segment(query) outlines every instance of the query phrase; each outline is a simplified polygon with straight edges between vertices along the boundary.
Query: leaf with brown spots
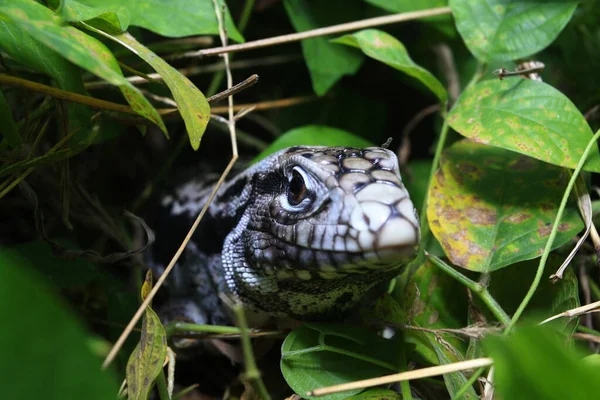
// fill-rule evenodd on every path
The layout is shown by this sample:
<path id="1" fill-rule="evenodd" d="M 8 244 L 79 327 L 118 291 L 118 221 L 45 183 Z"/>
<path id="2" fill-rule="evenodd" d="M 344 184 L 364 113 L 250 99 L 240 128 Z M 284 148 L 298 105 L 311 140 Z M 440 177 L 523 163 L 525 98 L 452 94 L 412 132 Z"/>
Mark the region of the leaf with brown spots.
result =
<path id="1" fill-rule="evenodd" d="M 538 257 L 542 252 L 546 242 L 568 179 L 567 173 L 561 168 L 516 153 L 466 140 L 461 140 L 445 150 L 430 189 L 427 215 L 432 231 L 441 244 L 446 254 L 454 264 L 475 271 L 483 272 L 496 270 L 520 261 Z M 574 204 L 569 204 L 566 209 L 554 245 L 554 249 L 566 243 L 584 227 Z"/>
<path id="2" fill-rule="evenodd" d="M 136 346 L 129 359 L 126 369 L 128 399 L 147 399 L 155 379 L 161 371 L 167 353 L 166 334 L 163 326 L 157 314 L 148 305 L 142 320 L 142 329 L 140 341 Z M 152 272 L 148 271 L 145 282 L 142 288 L 142 299 L 144 299 L 150 291 L 152 287 Z"/>
<path id="3" fill-rule="evenodd" d="M 529 56 L 543 49 L 555 40 L 558 35 L 570 20 L 577 6 L 578 1 L 554 1 L 550 2 L 525 0 L 487 0 L 483 1 L 463 0 L 450 0 L 449 4 L 452 9 L 452 14 L 456 22 L 457 29 L 471 52 L 480 60 L 484 62 L 495 60 L 512 60 Z"/>
<path id="4" fill-rule="evenodd" d="M 435 76 L 412 60 L 403 44 L 395 38 L 383 31 L 372 29 L 368 29 L 332 40 L 335 43 L 345 44 L 350 46 L 359 48 L 368 56 L 402 72 L 418 80 L 430 90 L 444 105 L 447 101 L 448 96 L 444 87 Z"/>
<path id="5" fill-rule="evenodd" d="M 449 125 L 461 134 L 478 142 L 509 149 L 552 164 L 574 169 L 593 134 L 592 130 L 583 116 L 572 102 L 558 90 L 542 82 L 525 79 L 485 80 L 464 92 L 448 116 Z M 587 171 L 600 172 L 600 155 L 596 146 L 591 152 L 584 166 Z"/>

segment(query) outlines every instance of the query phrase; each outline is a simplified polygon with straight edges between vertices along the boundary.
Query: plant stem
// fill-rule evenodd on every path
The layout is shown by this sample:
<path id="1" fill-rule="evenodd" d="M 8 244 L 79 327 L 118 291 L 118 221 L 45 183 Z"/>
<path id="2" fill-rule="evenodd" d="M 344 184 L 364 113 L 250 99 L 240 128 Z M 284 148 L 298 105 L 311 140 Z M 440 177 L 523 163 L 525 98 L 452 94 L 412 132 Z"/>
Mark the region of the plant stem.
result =
<path id="1" fill-rule="evenodd" d="M 260 372 L 256 364 L 248 331 L 247 323 L 243 309 L 241 305 L 235 304 L 233 308 L 237 323 L 241 332 L 241 341 L 245 365 L 245 379 L 249 380 L 260 399 L 265 400 L 270 400 L 270 396 L 262 380 Z"/>
<path id="2" fill-rule="evenodd" d="M 547 260 L 549 256 L 562 217 L 571 192 L 587 158 L 592 148 L 596 143 L 600 137 L 600 129 L 593 136 L 589 142 L 572 174 L 560 204 L 547 242 L 543 253 L 540 259 L 539 265 L 534 279 L 527 293 L 512 318 L 504 333 L 506 337 L 513 329 L 515 325 L 523 313 L 537 289 L 542 278 Z"/>
<path id="3" fill-rule="evenodd" d="M 170 397 L 168 391 L 166 378 L 164 374 L 164 370 L 161 369 L 161 370 L 157 377 L 156 382 L 157 387 L 160 400 L 170 400 Z"/>
<path id="4" fill-rule="evenodd" d="M 485 303 L 488 308 L 502 324 L 507 325 L 510 323 L 510 318 L 507 314 L 484 286 L 470 279 L 437 257 L 427 253 L 426 256 L 437 266 L 449 275 L 477 294 L 480 299 Z"/>
<path id="5" fill-rule="evenodd" d="M 191 332 L 198 333 L 229 334 L 240 334 L 241 332 L 240 328 L 229 326 L 205 325 L 189 323 L 176 322 L 165 325 L 165 330 L 167 337 L 180 333 L 187 333 Z"/>
<path id="6" fill-rule="evenodd" d="M 459 389 L 452 398 L 451 400 L 461 400 L 466 392 L 476 381 L 481 375 L 484 371 L 486 369 L 482 367 L 475 371 L 466 383 L 460 388 Z"/>

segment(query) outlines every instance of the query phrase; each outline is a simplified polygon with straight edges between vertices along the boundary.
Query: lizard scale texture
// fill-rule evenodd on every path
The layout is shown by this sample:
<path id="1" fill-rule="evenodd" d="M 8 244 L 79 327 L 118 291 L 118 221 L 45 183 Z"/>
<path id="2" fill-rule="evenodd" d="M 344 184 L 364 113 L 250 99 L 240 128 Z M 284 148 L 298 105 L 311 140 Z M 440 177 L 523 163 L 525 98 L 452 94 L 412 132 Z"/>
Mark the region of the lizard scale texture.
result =
<path id="1" fill-rule="evenodd" d="M 397 275 L 402 267 L 414 256 L 420 236 L 418 219 L 412 202 L 400 176 L 397 158 L 391 151 L 382 148 L 310 147 L 299 146 L 282 150 L 262 160 L 223 185 L 168 281 L 170 295 L 182 314 L 197 323 L 229 323 L 227 312 L 219 297 L 219 293 L 231 293 L 252 310 L 274 316 L 285 316 L 301 319 L 320 319 L 338 316 L 358 303 L 363 296 L 375 286 Z M 160 273 L 168 262 L 207 199 L 211 189 L 198 182 L 188 182 L 163 199 L 156 226 L 157 238 L 148 263 Z"/>

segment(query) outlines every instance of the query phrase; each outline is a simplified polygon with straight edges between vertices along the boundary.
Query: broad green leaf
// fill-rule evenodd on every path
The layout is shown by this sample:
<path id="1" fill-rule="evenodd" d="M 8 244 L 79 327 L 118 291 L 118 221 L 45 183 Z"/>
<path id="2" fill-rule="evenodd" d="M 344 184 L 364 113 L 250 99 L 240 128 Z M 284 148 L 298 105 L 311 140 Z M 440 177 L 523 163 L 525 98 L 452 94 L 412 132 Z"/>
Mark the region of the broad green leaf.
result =
<path id="1" fill-rule="evenodd" d="M 344 146 L 362 148 L 373 146 L 373 144 L 363 138 L 339 129 L 325 126 L 315 125 L 308 125 L 288 131 L 278 138 L 266 149 L 257 156 L 254 160 L 254 163 L 278 151 L 288 147 L 301 145 L 308 146 Z"/>
<path id="2" fill-rule="evenodd" d="M 86 94 L 81 76 L 81 69 L 69 62 L 56 52 L 35 40 L 18 25 L 10 20 L 0 17 L 0 48 L 21 64 L 47 75 L 55 80 L 55 85 L 61 89 L 81 94 Z M 80 129 L 80 134 L 75 134 L 77 139 L 84 138 L 88 133 L 92 111 L 85 106 L 77 104 L 68 104 L 68 109 L 70 130 Z"/>
<path id="3" fill-rule="evenodd" d="M 149 305 L 145 311 L 142 321 L 142 329 L 140 341 L 131 355 L 127 364 L 126 370 L 128 394 L 128 399 L 136 399 L 143 400 L 147 399 L 153 386 L 154 381 L 163 368 L 163 363 L 167 353 L 167 347 L 166 334 L 163 325 L 157 315 Z M 142 300 L 144 300 L 152 289 L 152 274 L 149 269 L 142 290 Z"/>
<path id="4" fill-rule="evenodd" d="M 479 83 L 463 93 L 448 116 L 449 125 L 461 134 L 478 142 L 509 149 L 552 164 L 574 169 L 593 134 L 586 120 L 571 101 L 556 89 L 542 82 L 525 79 L 506 79 L 502 80 L 490 80 Z M 600 173 L 600 154 L 596 146 L 592 150 L 583 169 Z"/>
<path id="5" fill-rule="evenodd" d="M 318 37 L 302 41 L 302 51 L 310 73 L 314 91 L 319 96 L 324 95 L 342 76 L 355 74 L 361 66 L 364 58 L 362 54 L 357 51 L 337 46 L 324 37 Z M 299 32 L 320 28 L 324 26 L 347 21 L 332 21 L 331 16 L 338 16 L 340 12 L 347 13 L 359 3 L 340 0 L 329 0 L 325 2 L 313 2 L 309 5 L 307 0 L 284 0 L 285 8 L 294 28 Z M 319 18 L 323 19 L 327 18 L 327 23 L 318 23 Z"/>
<path id="6" fill-rule="evenodd" d="M 569 21 L 577 6 L 578 1 L 514 0 L 486 0 L 482 1 L 462 0 L 449 0 L 458 30 L 470 51 L 481 61 L 486 62 L 493 60 L 513 60 L 529 56 L 540 51 L 552 43 Z"/>
<path id="7" fill-rule="evenodd" d="M 568 174 L 562 169 L 510 151 L 465 140 L 461 140 L 444 151 L 440 165 L 430 188 L 427 215 L 431 229 L 452 262 L 461 267 L 480 272 L 493 271 L 521 261 L 538 257 L 542 253 L 551 230 L 557 208 L 568 181 Z M 569 205 L 565 211 L 553 248 L 557 248 L 572 239 L 583 227 L 575 205 Z"/>
<path id="8" fill-rule="evenodd" d="M 373 5 L 394 13 L 399 13 L 427 9 L 442 7 L 447 6 L 449 0 L 364 0 L 364 1 Z"/>
<path id="9" fill-rule="evenodd" d="M 9 146 L 14 148 L 20 144 L 21 140 L 16 124 L 13 118 L 10 106 L 7 101 L 3 91 L 0 90 L 0 133 L 3 137 L 3 141 L 6 141 L 9 145 Z"/>
<path id="10" fill-rule="evenodd" d="M 289 386 L 299 395 L 304 398 L 314 398 L 306 395 L 306 392 L 320 387 L 380 376 L 391 373 L 398 372 L 397 364 L 400 359 L 400 349 L 401 343 L 397 340 L 384 339 L 373 332 L 362 328 L 322 323 L 310 323 L 295 329 L 287 336 L 282 346 L 281 371 Z M 319 397 L 328 400 L 344 399 L 361 391 L 361 389 L 355 390 Z"/>
<path id="11" fill-rule="evenodd" d="M 497 394 L 499 398 L 515 400 L 529 400 L 533 399 L 556 400 L 572 399 L 587 400 L 597 399 L 600 392 L 600 382 L 598 378 L 600 368 L 581 362 L 579 353 L 571 347 L 565 345 L 550 328 L 542 326 L 522 327 L 509 337 L 490 337 L 485 342 L 494 361 L 495 370 L 494 381 Z"/>
<path id="12" fill-rule="evenodd" d="M 398 393 L 390 389 L 376 388 L 372 388 L 365 391 L 356 395 L 354 395 L 348 398 L 350 400 L 402 400 L 402 396 Z"/>
<path id="13" fill-rule="evenodd" d="M 97 277 L 98 277 L 98 271 L 96 265 L 81 259 L 62 259 L 53 255 L 51 245 L 39 240 L 5 248 L 0 255 L 0 266 L 9 260 L 20 257 L 31 265 L 35 265 L 38 271 L 50 282 L 61 288 L 66 288 L 85 285 Z M 62 241 L 60 242 L 66 246 L 73 247 L 68 243 Z"/>
<path id="14" fill-rule="evenodd" d="M 380 8 L 392 13 L 400 13 L 444 7 L 448 5 L 448 0 L 363 0 L 366 2 Z M 423 18 L 418 21 L 429 22 L 431 27 L 440 31 L 449 37 L 453 38 L 458 35 L 454 26 L 454 22 L 450 13 L 449 14 Z"/>
<path id="15" fill-rule="evenodd" d="M 219 33 L 214 4 L 212 0 L 130 0 L 126 1 L 118 0 L 76 0 L 80 3 L 94 8 L 118 12 L 124 8 L 130 12 L 130 25 L 146 28 L 163 36 L 172 37 L 181 37 L 194 35 L 209 34 L 215 35 Z M 229 10 L 225 6 L 225 27 L 229 38 L 242 43 L 244 39 L 233 22 Z M 220 5 L 225 5 L 225 0 L 219 0 Z"/>
<path id="16" fill-rule="evenodd" d="M 166 128 L 162 119 L 156 110 L 140 91 L 124 78 L 116 60 L 110 51 L 99 41 L 73 27 L 64 24 L 61 19 L 48 9 L 33 0 L 12 0 L 9 4 L 0 3 L 0 15 L 10 19 L 34 38 L 58 53 L 73 63 L 118 86 L 121 90 L 125 98 L 136 112 L 158 125 L 166 135 Z"/>
<path id="17" fill-rule="evenodd" d="M 138 41 L 128 33 L 124 33 L 119 35 L 113 36 L 106 34 L 107 36 L 131 50 L 155 69 L 159 73 L 170 90 L 178 106 L 178 109 L 184 121 L 191 144 L 195 151 L 199 148 L 202 136 L 210 119 L 210 107 L 203 93 L 186 77 Z"/>
<path id="18" fill-rule="evenodd" d="M 444 105 L 447 101 L 447 92 L 443 86 L 430 72 L 416 64 L 410 57 L 403 44 L 395 38 L 383 31 L 372 29 L 366 29 L 350 35 L 346 35 L 332 41 L 335 43 L 339 43 L 359 48 L 368 56 L 384 63 L 389 66 L 401 71 L 423 83 Z"/>
<path id="19" fill-rule="evenodd" d="M 0 344 L 2 348 L 2 361 L 0 365 L 0 386 L 2 390 L 2 397 L 8 399 L 79 399 L 102 400 L 115 398 L 118 388 L 117 382 L 111 371 L 101 371 L 101 358 L 92 353 L 88 342 L 90 338 L 83 325 L 69 309 L 66 303 L 49 287 L 48 282 L 35 271 L 32 262 L 23 256 L 22 252 L 2 247 L 0 251 L 0 319 L 4 327 L 0 332 Z"/>
<path id="20" fill-rule="evenodd" d="M 578 281 L 573 270 L 569 267 L 561 280 L 554 284 L 548 279 L 543 279 L 525 311 L 525 316 L 530 315 L 540 321 L 563 312 L 580 306 Z M 513 264 L 510 268 L 505 268 L 492 273 L 488 289 L 490 293 L 499 303 L 508 314 L 514 314 L 533 282 L 539 263 L 536 259 Z M 577 319 L 561 318 L 549 323 L 555 329 L 569 335 L 573 333 L 577 326 Z M 564 256 L 551 254 L 549 258 L 543 276 L 548 277 L 557 270 L 564 260 Z M 578 264 L 575 260 L 572 264 Z"/>
<path id="21" fill-rule="evenodd" d="M 108 6 L 105 4 L 99 4 L 95 7 L 90 7 L 76 0 L 61 0 L 60 6 L 57 11 L 64 20 L 70 22 L 85 22 L 99 29 L 115 33 L 120 33 L 126 31 L 130 21 L 129 10 L 123 5 L 116 5 Z"/>

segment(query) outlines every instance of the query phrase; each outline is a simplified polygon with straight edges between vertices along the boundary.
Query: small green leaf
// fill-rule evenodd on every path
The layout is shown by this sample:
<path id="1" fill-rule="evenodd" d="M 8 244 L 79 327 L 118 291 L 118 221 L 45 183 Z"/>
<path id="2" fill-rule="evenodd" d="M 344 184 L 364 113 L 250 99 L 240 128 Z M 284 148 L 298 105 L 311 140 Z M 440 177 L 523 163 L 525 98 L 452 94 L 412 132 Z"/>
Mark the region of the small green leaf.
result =
<path id="1" fill-rule="evenodd" d="M 556 400 L 572 399 L 585 400 L 597 399 L 600 392 L 600 382 L 597 378 L 599 370 L 597 366 L 591 366 L 581 362 L 579 354 L 571 347 L 565 345 L 550 328 L 542 326 L 522 327 L 509 337 L 489 337 L 485 343 L 494 361 L 495 370 L 494 381 L 497 393 L 499 398 L 515 400 L 528 400 L 533 399 Z"/>
<path id="2" fill-rule="evenodd" d="M 140 341 L 137 345 L 130 357 L 126 369 L 128 399 L 144 400 L 148 398 L 151 389 L 157 376 L 162 370 L 163 365 L 167 352 L 166 334 L 163 326 L 157 314 L 148 306 L 145 311 L 142 321 L 142 329 Z M 152 288 L 152 274 L 149 269 L 142 290 L 142 300 L 146 297 Z"/>
<path id="3" fill-rule="evenodd" d="M 162 119 L 156 110 L 140 91 L 124 78 L 116 60 L 110 51 L 99 41 L 79 30 L 63 23 L 63 21 L 47 8 L 32 0 L 13 0 L 8 4 L 0 4 L 0 16 L 5 16 L 17 24 L 30 35 L 34 38 L 55 51 L 73 63 L 89 71 L 115 85 L 119 86 L 125 98 L 136 112 L 153 122 L 166 134 L 166 128 Z"/>
<path id="4" fill-rule="evenodd" d="M 593 134 L 586 120 L 573 103 L 556 89 L 542 82 L 526 79 L 506 79 L 502 80 L 490 80 L 479 83 L 463 93 L 448 116 L 449 125 L 461 134 L 478 142 L 509 149 L 552 164 L 574 169 Z M 596 146 L 591 152 L 584 166 L 587 171 L 600 172 L 600 154 Z"/>
<path id="5" fill-rule="evenodd" d="M 256 157 L 252 162 L 257 162 L 271 154 L 288 147 L 301 145 L 308 146 L 344 146 L 361 148 L 373 146 L 373 144 L 363 138 L 339 129 L 325 126 L 315 125 L 309 125 L 293 129 L 285 133 L 274 141 L 271 145 Z"/>
<path id="6" fill-rule="evenodd" d="M 372 29 L 366 29 L 350 35 L 346 35 L 331 41 L 359 48 L 368 56 L 382 62 L 387 65 L 401 71 L 423 83 L 444 105 L 447 101 L 447 93 L 444 87 L 430 72 L 416 64 L 410 57 L 403 44 L 395 38 L 383 31 Z"/>
<path id="7" fill-rule="evenodd" d="M 281 370 L 286 381 L 297 394 L 304 398 L 314 398 L 306 395 L 308 391 L 321 387 L 384 375 L 398 371 L 397 365 L 400 359 L 400 344 L 397 339 L 391 340 L 385 339 L 366 329 L 342 325 L 319 323 L 310 323 L 302 326 L 292 331 L 286 338 L 282 346 Z M 361 389 L 355 390 L 319 397 L 328 400 L 344 399 L 361 391 Z"/>
<path id="8" fill-rule="evenodd" d="M 184 121 L 191 144 L 195 151 L 199 148 L 200 142 L 210 118 L 210 107 L 203 93 L 186 77 L 138 41 L 128 33 L 124 33 L 116 36 L 105 34 L 106 36 L 128 48 L 149 64 L 159 73 L 170 90 L 178 106 L 178 109 Z"/>
<path id="9" fill-rule="evenodd" d="M 80 3 L 97 9 L 110 10 L 119 13 L 122 8 L 129 11 L 131 25 L 145 28 L 167 37 L 181 37 L 194 35 L 209 34 L 215 35 L 219 33 L 214 4 L 212 0 L 130 0 L 126 1 L 118 0 L 76 0 Z M 225 7 L 225 27 L 229 38 L 242 43 L 244 39 L 234 24 L 227 7 Z M 225 5 L 225 0 L 219 0 L 220 5 Z"/>
<path id="10" fill-rule="evenodd" d="M 461 140 L 444 151 L 440 165 L 430 188 L 427 215 L 432 231 L 443 247 L 445 252 L 454 264 L 471 270 L 483 272 L 496 270 L 523 260 L 537 258 L 543 251 L 561 198 L 568 179 L 567 173 L 562 169 L 510 151 L 465 140 Z M 557 248 L 570 240 L 584 227 L 574 204 L 565 210 L 553 247 Z"/>
<path id="11" fill-rule="evenodd" d="M 493 60 L 513 60 L 529 56 L 540 51 L 552 43 L 571 18 L 577 6 L 578 1 L 555 1 L 549 2 L 537 0 L 487 0 L 483 1 L 461 0 L 450 0 L 450 4 L 457 28 L 470 51 L 481 61 L 486 62 Z"/>
<path id="12" fill-rule="evenodd" d="M 0 135 L 2 135 L 4 140 L 8 143 L 10 147 L 16 147 L 21 143 L 21 139 L 18 131 L 17 126 L 13 118 L 10 106 L 7 101 L 3 91 L 0 90 Z"/>
<path id="13" fill-rule="evenodd" d="M 62 299 L 58 297 L 46 280 L 35 271 L 35 265 L 20 250 L 5 247 L 0 250 L 0 291 L 1 295 L 0 318 L 5 329 L 0 329 L 0 344 L 2 344 L 2 361 L 0 365 L 0 386 L 2 390 L 2 397 L 8 399 L 46 399 L 51 400 L 74 399 L 107 400 L 115 397 L 119 387 L 111 371 L 101 371 L 101 358 L 93 353 L 89 345 L 90 336 Z"/>
<path id="14" fill-rule="evenodd" d="M 332 44 L 329 40 L 323 37 L 319 37 L 302 41 L 302 51 L 310 73 L 315 93 L 320 96 L 325 94 L 342 76 L 355 74 L 361 66 L 364 58 L 361 53 Z M 329 0 L 325 2 L 313 2 L 309 3 L 305 0 L 284 0 L 285 9 L 296 31 L 300 32 L 347 21 L 331 21 L 331 16 L 338 16 L 340 12 L 347 13 L 359 3 L 343 0 Z M 328 18 L 327 24 L 321 24 L 317 22 L 317 18 Z"/>
<path id="15" fill-rule="evenodd" d="M 76 0 L 61 0 L 60 6 L 57 12 L 65 21 L 72 22 L 85 22 L 99 29 L 115 33 L 120 33 L 126 31 L 129 25 L 130 19 L 130 15 L 128 9 L 123 5 L 118 5 L 108 6 L 104 4 L 94 7 L 90 7 Z"/>

